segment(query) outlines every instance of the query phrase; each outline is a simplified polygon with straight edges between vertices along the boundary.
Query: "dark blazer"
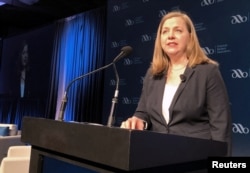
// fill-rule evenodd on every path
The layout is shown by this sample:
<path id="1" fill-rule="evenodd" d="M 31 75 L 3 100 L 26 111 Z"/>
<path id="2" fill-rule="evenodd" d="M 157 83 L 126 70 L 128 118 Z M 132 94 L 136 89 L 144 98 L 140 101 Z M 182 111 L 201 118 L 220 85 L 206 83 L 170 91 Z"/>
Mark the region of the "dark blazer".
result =
<path id="1" fill-rule="evenodd" d="M 165 75 L 162 77 L 153 77 L 148 71 L 145 77 L 141 96 L 135 114 L 135 116 L 143 119 L 148 122 L 148 130 L 178 135 L 221 141 L 228 142 L 229 156 L 231 152 L 231 116 L 230 105 L 226 87 L 220 72 L 219 67 L 213 64 L 202 64 L 192 68 L 187 67 L 182 78 L 182 80 L 175 94 L 169 109 L 169 122 L 167 125 L 162 113 L 162 104 L 164 88 L 166 83 L 166 79 Z"/>

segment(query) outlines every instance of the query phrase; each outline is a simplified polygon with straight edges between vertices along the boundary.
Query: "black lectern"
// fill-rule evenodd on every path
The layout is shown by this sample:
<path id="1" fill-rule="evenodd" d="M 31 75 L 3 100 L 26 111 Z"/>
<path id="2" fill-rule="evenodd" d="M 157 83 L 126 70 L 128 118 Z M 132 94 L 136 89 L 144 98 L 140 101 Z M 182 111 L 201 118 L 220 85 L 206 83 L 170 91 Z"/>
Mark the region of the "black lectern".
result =
<path id="1" fill-rule="evenodd" d="M 44 166 L 48 158 L 67 164 L 88 169 L 93 172 L 144 172 L 189 172 L 197 170 L 206 170 L 206 161 L 209 156 L 225 156 L 227 151 L 226 143 L 215 141 L 199 139 L 153 132 L 145 131 L 123 129 L 116 127 L 110 127 L 85 123 L 65 122 L 48 119 L 27 117 L 23 118 L 21 140 L 26 143 L 32 145 L 30 168 L 30 173 L 46 173 Z M 69 172 L 73 173 L 74 171 Z"/>

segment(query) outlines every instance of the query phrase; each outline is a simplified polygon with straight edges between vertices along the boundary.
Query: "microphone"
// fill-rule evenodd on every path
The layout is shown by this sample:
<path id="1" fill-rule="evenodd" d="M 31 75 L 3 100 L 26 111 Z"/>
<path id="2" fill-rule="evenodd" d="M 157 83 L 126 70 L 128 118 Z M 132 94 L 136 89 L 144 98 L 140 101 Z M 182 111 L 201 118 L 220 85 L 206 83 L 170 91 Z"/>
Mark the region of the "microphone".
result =
<path id="1" fill-rule="evenodd" d="M 89 75 L 93 74 L 97 72 L 105 69 L 111 66 L 111 65 L 115 66 L 115 63 L 122 58 L 129 55 L 132 51 L 133 50 L 132 47 L 128 46 L 124 46 L 126 47 L 121 48 L 121 52 L 117 55 L 111 63 L 106 65 L 102 67 L 85 74 L 82 75 L 72 80 L 68 85 L 65 90 L 63 98 L 61 103 L 60 110 L 58 118 L 59 121 L 64 121 L 64 114 L 67 103 L 68 97 L 67 99 L 67 94 L 69 89 L 73 83 Z"/>
<path id="2" fill-rule="evenodd" d="M 114 123 L 114 113 L 116 108 L 116 104 L 118 103 L 119 86 L 119 76 L 117 71 L 116 66 L 117 65 L 113 64 L 113 68 L 115 73 L 116 79 L 116 88 L 113 99 L 112 98 L 112 103 L 110 113 L 108 119 L 107 125 L 108 127 L 112 127 Z"/>
<path id="3" fill-rule="evenodd" d="M 113 64 L 117 62 L 117 61 L 130 54 L 131 54 L 132 50 L 133 50 L 131 46 L 124 46 L 121 50 L 120 54 L 117 55 L 114 59 L 112 63 Z"/>
<path id="4" fill-rule="evenodd" d="M 186 76 L 183 74 L 180 75 L 181 82 L 183 82 L 183 84 L 186 80 Z"/>
<path id="5" fill-rule="evenodd" d="M 114 116 L 115 118 L 114 113 L 116 108 L 116 104 L 118 103 L 119 85 L 119 77 L 116 67 L 115 63 L 113 63 L 113 68 L 115 73 L 116 79 L 116 88 L 113 99 L 112 98 L 112 103 L 110 113 L 108 119 L 107 125 L 108 127 L 112 127 L 114 123 Z M 120 53 L 121 56 L 117 56 L 113 61 L 114 62 L 115 62 L 122 58 L 123 55 L 124 57 L 125 56 L 124 52 L 132 52 L 132 48 L 130 46 L 126 46 L 121 49 L 124 51 Z"/>

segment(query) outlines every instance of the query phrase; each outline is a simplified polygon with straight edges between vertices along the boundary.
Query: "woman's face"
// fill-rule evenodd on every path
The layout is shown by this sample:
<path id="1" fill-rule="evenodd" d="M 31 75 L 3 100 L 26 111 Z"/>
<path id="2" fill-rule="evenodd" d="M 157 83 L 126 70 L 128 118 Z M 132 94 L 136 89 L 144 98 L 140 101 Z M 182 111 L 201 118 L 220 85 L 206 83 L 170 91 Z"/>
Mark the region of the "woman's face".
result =
<path id="1" fill-rule="evenodd" d="M 186 56 L 186 52 L 187 46 L 189 42 L 190 38 L 190 34 L 188 31 L 185 21 L 180 17 L 172 17 L 174 18 L 167 19 L 164 23 L 162 27 L 161 36 L 161 46 L 164 51 L 170 58 L 173 57 L 177 57 Z"/>

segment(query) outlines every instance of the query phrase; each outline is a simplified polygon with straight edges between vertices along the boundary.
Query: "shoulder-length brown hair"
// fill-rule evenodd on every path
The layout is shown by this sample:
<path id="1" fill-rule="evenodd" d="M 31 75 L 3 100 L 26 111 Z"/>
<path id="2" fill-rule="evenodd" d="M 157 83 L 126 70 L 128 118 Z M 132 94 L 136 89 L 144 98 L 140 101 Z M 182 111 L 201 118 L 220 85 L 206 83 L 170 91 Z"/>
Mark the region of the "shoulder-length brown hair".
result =
<path id="1" fill-rule="evenodd" d="M 192 21 L 188 15 L 184 12 L 180 11 L 173 11 L 168 13 L 162 18 L 158 27 L 154 50 L 153 57 L 151 65 L 152 67 L 151 71 L 153 75 L 163 75 L 166 70 L 168 69 L 169 63 L 169 59 L 168 55 L 164 52 L 161 46 L 161 34 L 163 25 L 165 21 L 171 18 L 175 17 L 179 17 L 183 19 L 190 34 L 190 42 L 188 43 L 187 50 L 187 55 L 189 60 L 188 65 L 189 67 L 193 67 L 198 64 L 209 63 L 218 64 L 217 62 L 211 59 L 205 54 L 200 45 L 199 42 L 195 29 L 194 25 Z"/>

